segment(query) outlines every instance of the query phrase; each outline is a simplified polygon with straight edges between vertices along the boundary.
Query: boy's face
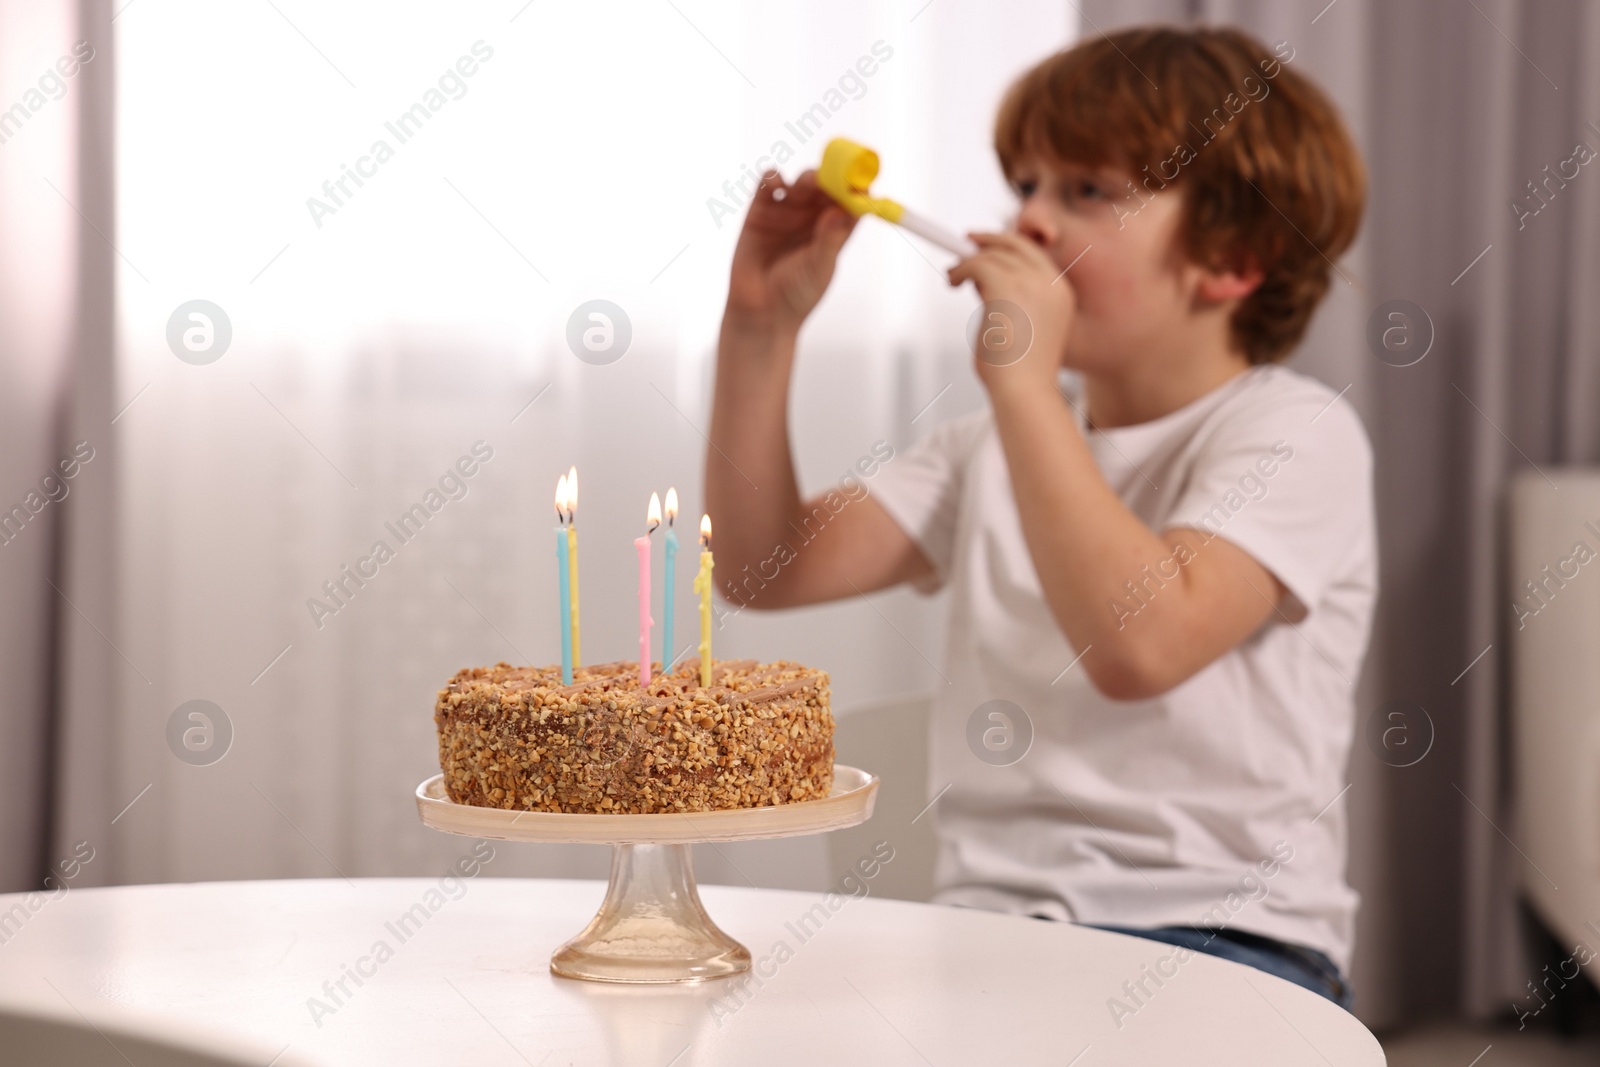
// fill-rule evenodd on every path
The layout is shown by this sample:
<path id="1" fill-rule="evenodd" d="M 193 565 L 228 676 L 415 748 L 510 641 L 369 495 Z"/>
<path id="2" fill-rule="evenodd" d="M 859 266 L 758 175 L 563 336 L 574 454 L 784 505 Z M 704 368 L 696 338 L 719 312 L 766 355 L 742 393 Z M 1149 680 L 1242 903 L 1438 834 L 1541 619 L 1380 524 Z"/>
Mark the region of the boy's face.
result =
<path id="1" fill-rule="evenodd" d="M 1066 278 L 1076 294 L 1077 309 L 1061 365 L 1090 373 L 1128 368 L 1131 363 L 1161 362 L 1197 343 L 1200 317 L 1216 295 L 1215 275 L 1187 262 L 1176 241 L 1183 199 L 1178 184 L 1152 194 L 1140 186 L 1140 197 L 1127 188 L 1132 175 L 1112 169 L 1025 159 L 1014 168 L 1014 187 L 1021 200 L 1013 229 L 1042 246 L 1061 269 L 1071 266 Z"/>

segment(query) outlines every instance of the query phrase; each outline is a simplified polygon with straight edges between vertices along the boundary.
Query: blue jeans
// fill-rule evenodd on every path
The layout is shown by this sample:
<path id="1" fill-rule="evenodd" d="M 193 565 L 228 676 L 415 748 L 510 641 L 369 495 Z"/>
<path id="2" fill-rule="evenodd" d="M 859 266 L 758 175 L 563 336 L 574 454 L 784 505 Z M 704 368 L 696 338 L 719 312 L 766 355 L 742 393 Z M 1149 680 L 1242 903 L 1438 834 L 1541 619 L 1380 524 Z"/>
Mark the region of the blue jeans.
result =
<path id="1" fill-rule="evenodd" d="M 1324 954 L 1312 948 L 1242 931 L 1189 927 L 1133 928 L 1111 925 L 1083 924 L 1096 928 L 1139 937 L 1196 951 L 1247 965 L 1306 988 L 1350 1010 L 1353 1004 L 1353 991 L 1340 973 L 1336 965 Z"/>

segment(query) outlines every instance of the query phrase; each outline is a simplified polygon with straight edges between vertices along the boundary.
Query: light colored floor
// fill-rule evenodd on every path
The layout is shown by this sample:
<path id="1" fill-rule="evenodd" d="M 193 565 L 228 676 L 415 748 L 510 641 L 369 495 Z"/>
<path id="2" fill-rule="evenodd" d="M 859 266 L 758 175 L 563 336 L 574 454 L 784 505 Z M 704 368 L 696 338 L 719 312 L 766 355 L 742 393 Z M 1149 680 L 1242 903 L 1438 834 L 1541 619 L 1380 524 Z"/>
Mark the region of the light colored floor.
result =
<path id="1" fill-rule="evenodd" d="M 1459 1025 L 1446 1025 L 1425 1028 L 1385 1037 L 1382 1042 L 1390 1067 L 1581 1067 L 1593 1067 L 1600 1062 L 1600 1035 L 1591 1034 L 1565 1043 L 1548 1032 L 1518 1031 L 1513 1027 L 1475 1027 Z"/>

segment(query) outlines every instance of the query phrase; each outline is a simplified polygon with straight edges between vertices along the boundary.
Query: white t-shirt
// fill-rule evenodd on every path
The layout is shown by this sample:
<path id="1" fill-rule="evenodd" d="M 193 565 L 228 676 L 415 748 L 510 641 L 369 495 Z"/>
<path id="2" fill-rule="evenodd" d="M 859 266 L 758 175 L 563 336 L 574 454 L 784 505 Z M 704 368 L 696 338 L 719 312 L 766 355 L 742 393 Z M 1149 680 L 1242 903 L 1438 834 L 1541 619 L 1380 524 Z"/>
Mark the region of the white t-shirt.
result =
<path id="1" fill-rule="evenodd" d="M 1251 554 L 1286 586 L 1290 595 L 1255 633 L 1177 687 L 1153 699 L 1117 703 L 1094 689 L 1066 640 L 1050 612 L 1025 543 L 991 408 L 944 424 L 879 472 L 870 491 L 936 567 L 923 591 L 951 586 L 949 635 L 930 726 L 930 799 L 939 839 L 935 902 L 1088 923 L 1230 927 L 1320 949 L 1348 974 L 1358 896 L 1346 883 L 1346 762 L 1354 728 L 1354 696 L 1377 591 L 1371 447 L 1355 411 L 1321 383 L 1277 365 L 1255 366 L 1173 413 L 1146 423 L 1085 433 L 1100 472 L 1126 505 L 1153 530 L 1186 525 L 1218 534 Z M 1162 561 L 1113 612 L 1128 625 L 1180 563 Z M 1014 702 L 1026 715 L 991 716 L 996 700 Z M 1033 739 L 1024 756 L 1014 760 L 1030 722 Z"/>

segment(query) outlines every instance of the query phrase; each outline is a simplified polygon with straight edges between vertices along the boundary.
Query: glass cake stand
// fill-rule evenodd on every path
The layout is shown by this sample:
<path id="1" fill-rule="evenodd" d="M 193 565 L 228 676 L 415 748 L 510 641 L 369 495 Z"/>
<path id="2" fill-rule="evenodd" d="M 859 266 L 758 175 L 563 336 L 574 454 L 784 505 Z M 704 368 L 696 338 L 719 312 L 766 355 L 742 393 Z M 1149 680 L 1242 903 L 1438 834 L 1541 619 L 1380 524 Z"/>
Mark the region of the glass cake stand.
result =
<path id="1" fill-rule="evenodd" d="M 585 929 L 551 955 L 551 972 L 569 978 L 622 983 L 692 982 L 742 973 L 751 967 L 750 951 L 715 925 L 700 902 L 689 845 L 806 835 L 854 826 L 871 817 L 879 779 L 868 772 L 836 763 L 832 791 L 827 798 L 765 807 L 689 813 L 615 814 L 551 813 L 490 808 L 453 803 L 445 792 L 442 774 L 422 782 L 415 792 L 422 823 L 439 831 L 479 838 L 527 842 L 611 844 L 610 882 L 602 905 Z"/>

